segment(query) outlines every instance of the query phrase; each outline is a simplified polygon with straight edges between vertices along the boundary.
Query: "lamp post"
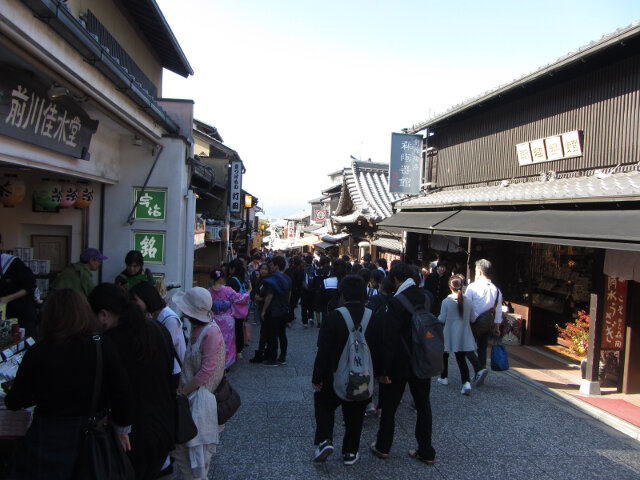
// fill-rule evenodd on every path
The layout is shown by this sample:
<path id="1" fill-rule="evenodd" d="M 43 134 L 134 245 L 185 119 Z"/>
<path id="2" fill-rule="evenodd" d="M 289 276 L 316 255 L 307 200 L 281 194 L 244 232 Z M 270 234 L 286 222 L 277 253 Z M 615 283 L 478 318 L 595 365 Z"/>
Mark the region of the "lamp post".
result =
<path id="1" fill-rule="evenodd" d="M 245 210 L 246 214 L 246 254 L 248 255 L 250 250 L 249 245 L 250 235 L 249 214 L 250 210 L 253 205 L 253 198 L 251 195 L 245 194 L 244 203 Z"/>

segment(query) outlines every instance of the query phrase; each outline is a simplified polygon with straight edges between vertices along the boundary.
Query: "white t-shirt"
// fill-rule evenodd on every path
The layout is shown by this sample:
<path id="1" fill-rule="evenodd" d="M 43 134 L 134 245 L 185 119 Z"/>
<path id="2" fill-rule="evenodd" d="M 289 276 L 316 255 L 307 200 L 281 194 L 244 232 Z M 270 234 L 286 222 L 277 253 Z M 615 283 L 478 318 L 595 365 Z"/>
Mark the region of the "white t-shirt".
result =
<path id="1" fill-rule="evenodd" d="M 472 301 L 474 312 L 474 321 L 479 315 L 492 308 L 496 304 L 496 307 L 494 322 L 498 324 L 502 322 L 502 312 L 501 308 L 502 304 L 502 295 L 498 288 L 487 278 L 481 278 L 469 284 L 464 295 Z M 497 305 L 496 302 L 496 296 L 498 296 Z"/>
<path id="2" fill-rule="evenodd" d="M 169 331 L 177 357 L 182 361 L 183 363 L 186 349 L 186 344 L 184 334 L 182 328 L 182 322 L 175 312 L 167 306 L 161 310 L 156 320 L 165 327 Z M 174 365 L 173 374 L 177 374 L 181 373 L 180 365 L 176 359 L 174 359 Z"/>

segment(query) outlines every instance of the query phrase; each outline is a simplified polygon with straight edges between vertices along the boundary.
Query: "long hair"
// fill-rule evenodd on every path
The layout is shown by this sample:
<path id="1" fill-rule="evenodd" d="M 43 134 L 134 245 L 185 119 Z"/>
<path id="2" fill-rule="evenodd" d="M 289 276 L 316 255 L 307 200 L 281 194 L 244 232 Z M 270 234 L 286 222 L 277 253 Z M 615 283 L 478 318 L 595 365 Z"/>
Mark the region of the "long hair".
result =
<path id="1" fill-rule="evenodd" d="M 52 293 L 46 305 L 38 331 L 39 339 L 57 343 L 65 343 L 73 337 L 92 333 L 98 331 L 98 322 L 86 298 L 78 291 L 71 289 L 62 289 Z"/>
<path id="2" fill-rule="evenodd" d="M 97 314 L 100 310 L 105 310 L 119 316 L 119 325 L 127 329 L 132 339 L 134 350 L 133 355 L 137 360 L 147 363 L 155 357 L 156 352 L 156 348 L 153 342 L 152 331 L 153 327 L 145 317 L 142 311 L 138 305 L 132 302 L 128 294 L 119 287 L 111 283 L 102 283 L 95 287 L 89 296 L 89 302 L 93 310 Z"/>
<path id="3" fill-rule="evenodd" d="M 464 281 L 464 276 L 460 275 L 452 275 L 449 279 L 448 283 L 451 290 L 457 294 L 458 311 L 461 318 L 463 317 L 464 307 L 464 300 L 462 292 Z"/>

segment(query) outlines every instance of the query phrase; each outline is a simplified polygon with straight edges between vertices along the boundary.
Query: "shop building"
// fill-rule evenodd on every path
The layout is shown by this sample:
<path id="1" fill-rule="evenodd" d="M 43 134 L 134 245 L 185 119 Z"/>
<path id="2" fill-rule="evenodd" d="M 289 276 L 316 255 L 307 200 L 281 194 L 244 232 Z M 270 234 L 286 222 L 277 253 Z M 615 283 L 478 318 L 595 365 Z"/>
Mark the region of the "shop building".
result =
<path id="1" fill-rule="evenodd" d="M 580 308 L 591 314 L 587 369 L 582 391 L 593 393 L 599 392 L 598 360 L 603 352 L 611 376 L 623 393 L 640 393 L 640 274 L 640 191 L 639 152 L 640 78 L 640 24 L 635 23 L 588 45 L 528 75 L 464 103 L 409 129 L 408 133 L 424 135 L 422 183 L 427 187 L 417 195 L 394 203 L 395 214 L 381 223 L 384 227 L 406 231 L 406 256 L 417 260 L 434 246 L 431 240 L 446 238 L 467 252 L 470 263 L 481 257 L 489 258 L 496 266 L 495 279 L 505 298 L 525 320 L 524 343 L 545 343 L 555 340 L 558 326 L 572 320 Z"/>
<path id="2" fill-rule="evenodd" d="M 147 268 L 170 283 L 186 286 L 192 285 L 195 229 L 195 196 L 191 187 L 193 149 L 192 145 L 193 101 L 161 99 L 163 68 L 186 77 L 194 73 L 156 3 L 139 0 L 123 2 L 100 1 L 6 0 L 0 12 L 0 57 L 3 95 L 0 101 L 0 176 L 4 208 L 0 208 L 0 219 L 5 249 L 26 248 L 35 259 L 49 260 L 49 276 L 76 260 L 85 247 L 97 247 L 108 257 L 95 280 L 112 281 L 124 267 L 124 255 L 131 249 L 142 250 Z M 17 187 L 22 199 L 13 196 Z"/>

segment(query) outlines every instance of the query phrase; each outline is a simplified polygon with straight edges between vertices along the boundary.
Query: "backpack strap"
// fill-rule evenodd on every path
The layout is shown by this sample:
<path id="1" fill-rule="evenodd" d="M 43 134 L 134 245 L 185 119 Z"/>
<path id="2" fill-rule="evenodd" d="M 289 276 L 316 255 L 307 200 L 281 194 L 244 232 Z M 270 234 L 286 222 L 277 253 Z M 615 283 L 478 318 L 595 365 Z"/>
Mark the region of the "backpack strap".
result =
<path id="1" fill-rule="evenodd" d="M 412 314 L 415 312 L 416 308 L 409 300 L 404 294 L 400 293 L 394 297 L 400 302 L 402 306 Z"/>
<path id="2" fill-rule="evenodd" d="M 355 329 L 354 323 L 350 313 L 347 308 L 343 306 L 335 309 L 340 312 L 344 320 L 349 332 L 354 331 Z M 372 315 L 372 310 L 365 307 L 363 315 L 359 325 L 364 333 L 367 328 Z"/>

